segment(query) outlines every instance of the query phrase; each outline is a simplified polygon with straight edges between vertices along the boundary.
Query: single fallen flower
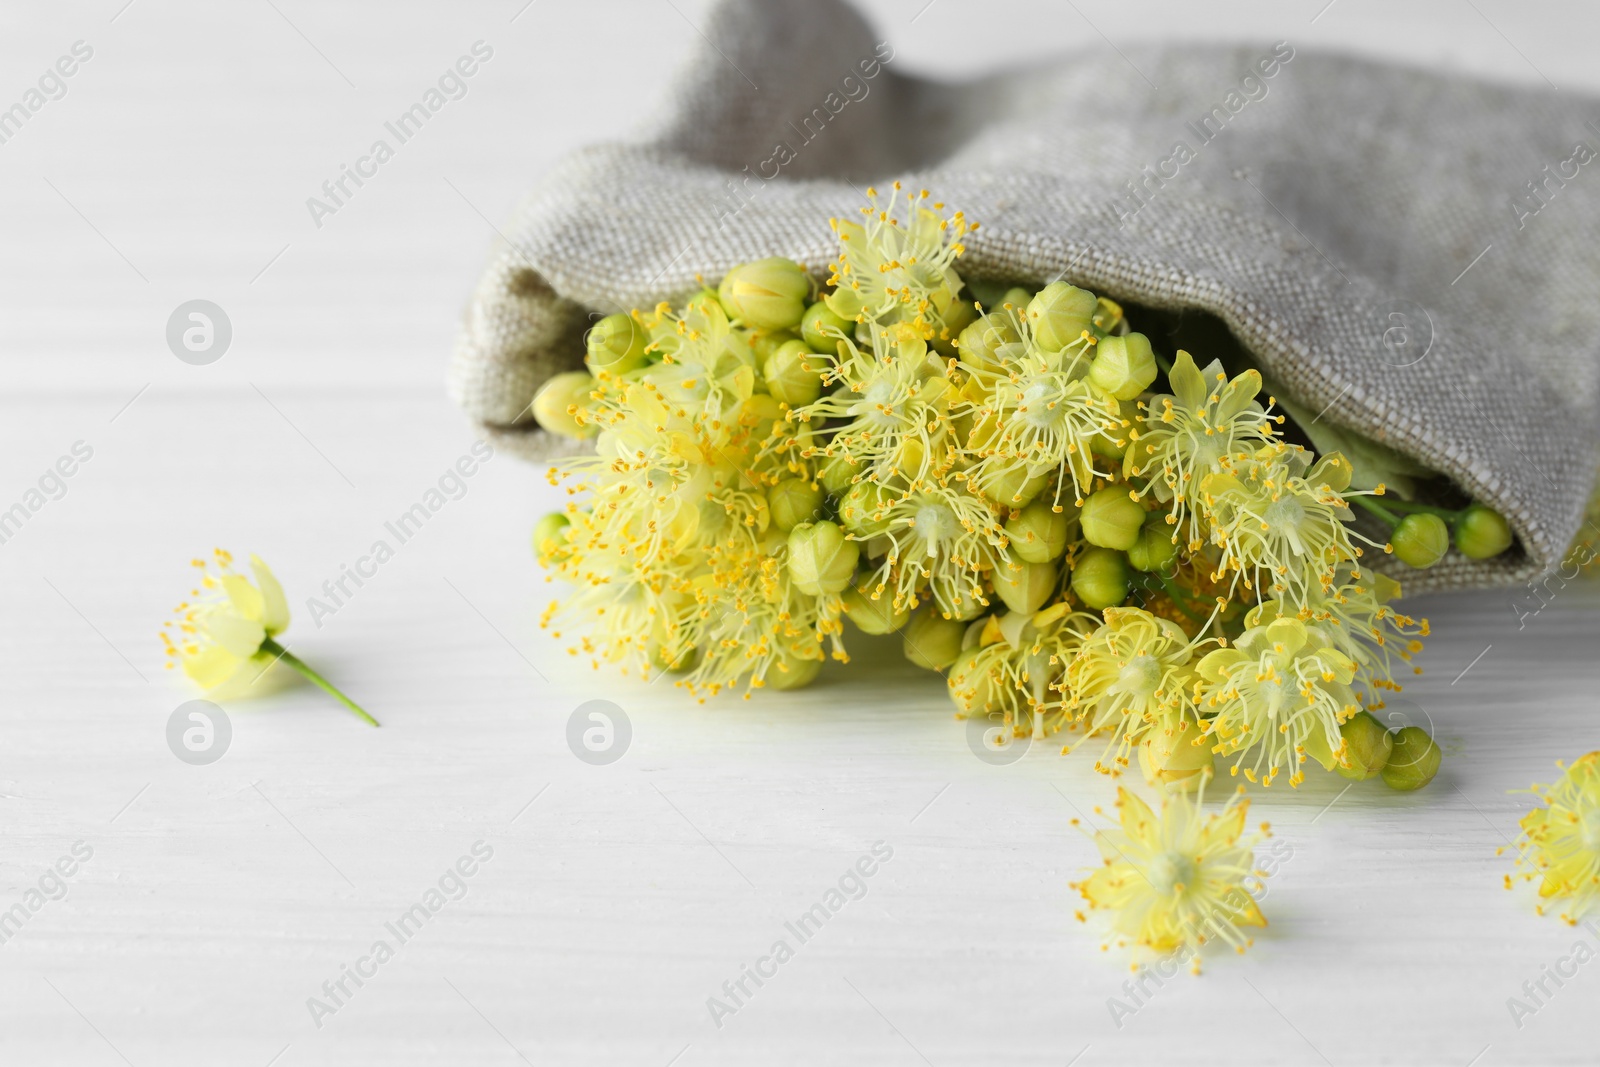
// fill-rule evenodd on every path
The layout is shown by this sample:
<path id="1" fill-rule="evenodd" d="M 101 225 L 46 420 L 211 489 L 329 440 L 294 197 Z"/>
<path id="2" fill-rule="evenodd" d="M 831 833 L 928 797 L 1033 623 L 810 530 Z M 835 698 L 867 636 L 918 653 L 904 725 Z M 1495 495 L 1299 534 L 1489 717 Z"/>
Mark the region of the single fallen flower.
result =
<path id="1" fill-rule="evenodd" d="M 252 554 L 250 563 L 255 583 L 234 571 L 232 555 L 219 548 L 214 550 L 215 571 L 204 559 L 191 562 L 201 572 L 199 587 L 191 591 L 191 600 L 178 604 L 175 618 L 164 623 L 160 634 L 168 657 L 167 669 L 179 666 L 192 681 L 207 691 L 218 689 L 254 665 L 260 672 L 281 660 L 371 725 L 379 727 L 378 721 L 275 639 L 289 625 L 289 606 L 280 584 L 262 559 Z"/>
<path id="2" fill-rule="evenodd" d="M 1521 821 L 1522 831 L 1515 844 L 1522 881 L 1540 879 L 1539 896 L 1542 902 L 1554 899 L 1570 901 L 1560 917 L 1571 926 L 1600 899 L 1600 750 L 1581 756 L 1568 767 L 1558 760 L 1556 764 L 1565 771 L 1555 783 L 1534 784 L 1529 791 L 1543 800 L 1546 806 L 1530 811 Z M 1505 888 L 1513 888 L 1513 875 L 1505 875 Z M 1544 915 L 1543 902 L 1536 909 Z"/>
<path id="3" fill-rule="evenodd" d="M 1220 812 L 1204 813 L 1204 781 L 1194 793 L 1170 792 L 1163 799 L 1159 818 L 1142 799 L 1118 786 L 1119 825 L 1092 833 L 1104 864 L 1085 880 L 1072 884 L 1091 908 L 1115 911 L 1112 927 L 1120 945 L 1129 941 L 1160 954 L 1175 953 L 1190 961 L 1192 973 L 1200 973 L 1200 949 L 1216 938 L 1242 954 L 1253 942 L 1241 929 L 1268 925 L 1252 893 L 1268 873 L 1255 867 L 1254 849 L 1271 831 L 1266 822 L 1248 839 L 1242 838 L 1249 804 L 1240 786 Z M 1088 921 L 1081 910 L 1076 918 Z"/>

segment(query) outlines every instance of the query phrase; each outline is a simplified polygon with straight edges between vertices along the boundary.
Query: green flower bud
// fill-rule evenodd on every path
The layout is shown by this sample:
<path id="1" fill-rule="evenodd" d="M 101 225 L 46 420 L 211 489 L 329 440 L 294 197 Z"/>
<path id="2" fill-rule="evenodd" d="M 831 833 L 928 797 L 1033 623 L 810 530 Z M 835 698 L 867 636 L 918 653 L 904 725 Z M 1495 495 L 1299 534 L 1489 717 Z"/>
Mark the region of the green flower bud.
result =
<path id="1" fill-rule="evenodd" d="M 974 661 L 981 649 L 974 647 L 961 653 L 951 667 L 947 680 L 947 688 L 962 717 L 986 715 L 1002 708 L 1004 695 L 1003 682 L 990 671 L 975 665 Z"/>
<path id="2" fill-rule="evenodd" d="M 1014 509 L 1023 508 L 1042 492 L 1049 481 L 1050 469 L 1034 474 L 1025 466 L 1013 465 L 997 475 L 989 477 L 979 487 L 981 494 L 995 504 Z"/>
<path id="3" fill-rule="evenodd" d="M 1394 735 L 1367 711 L 1362 711 L 1341 725 L 1340 730 L 1346 744 L 1345 762 L 1350 766 L 1338 765 L 1337 770 L 1344 777 L 1359 781 L 1379 775 L 1389 761 L 1394 745 Z"/>
<path id="4" fill-rule="evenodd" d="M 1384 783 L 1397 791 L 1412 791 L 1426 786 L 1435 776 L 1440 766 L 1442 755 L 1440 749 L 1427 732 L 1420 727 L 1408 726 L 1394 733 L 1392 750 L 1381 773 Z"/>
<path id="5" fill-rule="evenodd" d="M 1163 786 L 1170 791 L 1192 791 L 1215 772 L 1213 746 L 1205 739 L 1197 720 L 1191 717 L 1185 719 L 1181 729 L 1159 728 L 1149 730 L 1139 749 L 1140 767 L 1148 783 L 1154 786 Z"/>
<path id="6" fill-rule="evenodd" d="M 1120 400 L 1134 400 L 1154 382 L 1158 369 L 1148 338 L 1138 332 L 1119 336 L 1107 336 L 1098 343 L 1088 376 L 1090 382 L 1106 393 Z"/>
<path id="7" fill-rule="evenodd" d="M 1513 534 L 1505 518 L 1497 512 L 1483 505 L 1474 503 L 1465 510 L 1455 524 L 1455 546 L 1464 555 L 1472 559 L 1487 559 L 1499 555 L 1512 545 Z"/>
<path id="8" fill-rule="evenodd" d="M 1007 522 L 1005 526 L 1011 550 L 1019 558 L 1028 563 L 1043 563 L 1058 559 L 1065 553 L 1077 509 L 1068 503 L 1058 513 L 1049 501 L 1035 500 Z"/>
<path id="9" fill-rule="evenodd" d="M 602 318 L 587 332 L 585 364 L 595 376 L 605 373 L 622 374 L 642 366 L 647 360 L 645 349 L 649 343 L 649 336 L 643 325 L 627 314 L 617 313 Z"/>
<path id="10" fill-rule="evenodd" d="M 840 523 L 851 533 L 863 538 L 870 538 L 886 531 L 888 527 L 888 518 L 883 513 L 896 494 L 871 479 L 865 479 L 850 488 L 840 500 L 838 512 Z"/>
<path id="11" fill-rule="evenodd" d="M 954 663 L 959 656 L 967 625 L 959 620 L 943 618 L 936 607 L 930 605 L 913 614 L 903 630 L 903 651 L 906 659 L 915 665 L 931 670 L 942 670 Z"/>
<path id="12" fill-rule="evenodd" d="M 787 478 L 767 490 L 768 505 L 771 522 L 780 530 L 786 533 L 801 523 L 813 521 L 821 516 L 823 497 L 822 490 L 803 478 Z"/>
<path id="13" fill-rule="evenodd" d="M 1032 327 L 1034 339 L 1043 351 L 1056 352 L 1079 341 L 1086 331 L 1091 332 L 1098 299 L 1093 294 L 1060 280 L 1045 287 L 1027 304 L 1026 313 Z"/>
<path id="14" fill-rule="evenodd" d="M 806 309 L 806 299 L 811 293 L 811 279 L 797 263 L 781 257 L 772 257 L 737 266 L 725 276 L 717 290 L 718 299 L 729 316 L 757 329 L 788 329 L 798 326 Z"/>
<path id="15" fill-rule="evenodd" d="M 1002 559 L 993 569 L 991 579 L 998 596 L 1010 610 L 1026 614 L 1037 612 L 1055 594 L 1060 584 L 1060 569 L 1054 562 L 1013 564 Z"/>
<path id="16" fill-rule="evenodd" d="M 973 579 L 967 576 L 952 576 L 938 573 L 930 580 L 925 598 L 932 601 L 935 611 L 941 614 L 947 610 L 954 620 L 965 622 L 974 619 L 983 613 L 985 606 L 972 591 Z"/>
<path id="17" fill-rule="evenodd" d="M 1163 515 L 1153 512 L 1145 521 L 1134 544 L 1127 549 L 1127 557 L 1130 565 L 1141 572 L 1170 574 L 1177 557 L 1178 547 L 1174 542 L 1173 528 L 1168 526 Z"/>
<path id="18" fill-rule="evenodd" d="M 550 512 L 542 517 L 534 526 L 531 539 L 534 553 L 540 564 L 548 567 L 553 550 L 566 540 L 566 531 L 570 524 L 568 517 L 561 512 Z M 546 542 L 551 542 L 547 547 Z"/>
<path id="19" fill-rule="evenodd" d="M 1421 569 L 1430 568 L 1439 562 L 1448 549 L 1450 541 L 1449 529 L 1440 517 L 1429 513 L 1414 513 L 1405 516 L 1391 533 L 1390 542 L 1395 556 L 1414 568 Z"/>
<path id="20" fill-rule="evenodd" d="M 787 691 L 805 687 L 811 683 L 821 671 L 823 660 L 820 655 L 816 657 L 801 658 L 793 655 L 783 655 L 769 668 L 764 677 L 765 687 L 778 691 Z"/>
<path id="21" fill-rule="evenodd" d="M 853 462 L 843 453 L 824 463 L 820 476 L 823 486 L 831 494 L 837 496 L 842 494 L 850 488 L 853 478 L 859 470 L 859 465 Z"/>
<path id="22" fill-rule="evenodd" d="M 997 306 L 1003 309 L 1006 304 L 1012 305 L 1021 314 L 1033 298 L 1034 293 L 1023 287 L 1011 287 L 1004 292 Z"/>
<path id="23" fill-rule="evenodd" d="M 1092 548 L 1085 551 L 1078 557 L 1071 574 L 1071 586 L 1073 591 L 1084 604 L 1092 609 L 1099 610 L 1120 605 L 1126 600 L 1130 590 L 1127 563 L 1123 553 L 1107 548 Z"/>
<path id="24" fill-rule="evenodd" d="M 894 609 L 892 591 L 886 590 L 874 600 L 872 595 L 876 584 L 874 580 L 869 579 L 866 589 L 860 584 L 851 586 L 841 595 L 846 616 L 864 633 L 870 635 L 882 635 L 895 632 L 905 625 L 910 616 L 909 608 Z"/>
<path id="25" fill-rule="evenodd" d="M 1006 360 L 1006 348 L 1020 344 L 1020 338 L 1014 327 L 1006 318 L 976 319 L 964 327 L 958 336 L 957 349 L 960 359 L 969 367 L 980 370 L 991 370 L 999 368 Z"/>
<path id="26" fill-rule="evenodd" d="M 816 400 L 822 393 L 821 370 L 825 364 L 823 359 L 811 350 L 803 340 L 793 340 L 783 344 L 766 360 L 763 371 L 768 390 L 773 397 L 793 407 L 803 406 Z"/>
<path id="27" fill-rule="evenodd" d="M 835 330 L 849 338 L 853 336 L 854 324 L 831 310 L 824 302 L 819 301 L 807 308 L 800 321 L 801 336 L 813 350 L 823 353 L 836 353 L 839 338 Z"/>
<path id="28" fill-rule="evenodd" d="M 542 429 L 565 436 L 580 439 L 591 437 L 598 432 L 598 425 L 586 417 L 580 422 L 581 413 L 586 408 L 596 384 L 595 379 L 583 371 L 573 371 L 552 376 L 536 393 L 532 406 L 534 417 Z"/>
<path id="29" fill-rule="evenodd" d="M 844 531 L 835 523 L 826 521 L 799 524 L 791 530 L 788 540 L 789 556 L 788 569 L 795 586 L 804 594 L 815 596 L 839 593 L 848 587 L 854 575 L 860 552 L 859 544 L 846 538 Z"/>
<path id="30" fill-rule="evenodd" d="M 801 339 L 793 330 L 757 330 L 750 335 L 750 345 L 759 366 L 763 364 L 783 345 Z"/>
<path id="31" fill-rule="evenodd" d="M 1130 497 L 1130 491 L 1126 486 L 1113 485 L 1101 489 L 1089 496 L 1082 507 L 1080 521 L 1083 537 L 1092 545 L 1126 551 L 1138 541 L 1147 513 L 1141 505 Z"/>

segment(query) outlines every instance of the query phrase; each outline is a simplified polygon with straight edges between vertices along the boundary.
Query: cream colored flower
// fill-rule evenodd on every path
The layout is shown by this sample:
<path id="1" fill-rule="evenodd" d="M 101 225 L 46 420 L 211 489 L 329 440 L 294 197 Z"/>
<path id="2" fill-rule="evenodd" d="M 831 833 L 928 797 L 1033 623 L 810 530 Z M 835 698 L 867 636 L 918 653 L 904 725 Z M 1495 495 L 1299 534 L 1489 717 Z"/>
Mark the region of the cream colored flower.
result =
<path id="1" fill-rule="evenodd" d="M 262 559 L 254 555 L 249 558 L 255 583 L 233 570 L 233 556 L 220 548 L 214 550 L 215 569 L 199 558 L 192 563 L 200 572 L 199 587 L 190 592 L 193 599 L 177 605 L 177 619 L 166 622 L 161 634 L 171 666 L 180 665 L 186 675 L 203 688 L 211 691 L 226 683 L 259 655 L 265 663 L 273 657 L 273 652 L 262 653 L 263 643 L 288 627 L 289 608 L 280 584 Z"/>

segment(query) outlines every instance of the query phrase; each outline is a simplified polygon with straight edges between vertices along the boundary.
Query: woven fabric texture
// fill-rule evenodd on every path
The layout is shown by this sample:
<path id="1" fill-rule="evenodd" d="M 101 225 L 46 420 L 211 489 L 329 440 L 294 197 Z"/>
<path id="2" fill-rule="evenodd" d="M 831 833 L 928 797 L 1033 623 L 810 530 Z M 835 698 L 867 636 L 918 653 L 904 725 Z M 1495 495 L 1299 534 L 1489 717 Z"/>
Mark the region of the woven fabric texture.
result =
<path id="1" fill-rule="evenodd" d="M 1403 571 L 1409 590 L 1518 583 L 1558 564 L 1579 527 L 1600 456 L 1600 158 L 1600 101 L 1303 51 L 1290 41 L 1252 46 L 1110 49 L 1097 39 L 1058 59 L 956 84 L 904 72 L 890 42 L 839 0 L 725 0 L 701 24 L 707 36 L 641 139 L 586 148 L 561 162 L 520 204 L 470 303 L 449 374 L 452 396 L 505 449 L 535 460 L 574 450 L 534 427 L 528 410 L 535 388 L 551 374 L 581 365 L 582 332 L 593 316 L 681 297 L 747 259 L 784 254 L 823 274 L 834 249 L 828 218 L 854 214 L 869 183 L 926 187 L 982 224 L 957 266 L 964 277 L 1040 284 L 1059 278 L 1136 305 L 1214 314 L 1299 407 L 1414 458 L 1509 517 L 1523 549 L 1486 563 L 1451 555 L 1429 572 Z"/>

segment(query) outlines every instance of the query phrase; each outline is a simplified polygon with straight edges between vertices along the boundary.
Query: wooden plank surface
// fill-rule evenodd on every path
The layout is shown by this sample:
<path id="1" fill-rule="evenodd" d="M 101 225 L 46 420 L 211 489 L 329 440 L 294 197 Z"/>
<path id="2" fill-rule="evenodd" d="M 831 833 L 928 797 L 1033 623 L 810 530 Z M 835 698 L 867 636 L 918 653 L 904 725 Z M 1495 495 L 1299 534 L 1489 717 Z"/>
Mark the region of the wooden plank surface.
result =
<path id="1" fill-rule="evenodd" d="M 109 3 L 10 8 L 0 38 L 0 103 L 9 103 L 78 39 L 95 48 L 69 85 L 0 150 L 6 217 L 0 249 L 0 511 L 81 440 L 93 454 L 0 550 L 0 912 L 43 884 L 45 901 L 0 946 L 0 1062 L 23 1064 L 819 1063 L 1588 1063 L 1600 964 L 1582 966 L 1518 1027 L 1505 1002 L 1599 934 L 1533 918 L 1528 897 L 1501 889 L 1502 846 L 1529 798 L 1510 794 L 1596 744 L 1600 591 L 1571 586 L 1522 627 L 1505 591 L 1419 602 L 1435 628 L 1406 713 L 1431 724 L 1449 756 L 1438 782 L 1416 796 L 1321 777 L 1257 800 L 1283 848 L 1264 905 L 1272 923 L 1250 954 L 1130 998 L 1126 959 L 1077 922 L 1068 885 L 1095 857 L 1068 819 L 1110 802 L 1110 783 L 1045 745 L 1002 767 L 975 758 L 936 678 L 900 662 L 894 641 L 868 644 L 809 691 L 699 706 L 675 690 L 589 672 L 537 628 L 549 592 L 528 556 L 527 531 L 554 500 L 539 470 L 494 457 L 320 627 L 305 601 L 359 560 L 474 442 L 442 394 L 443 362 L 495 220 L 561 151 L 634 127 L 696 30 L 703 6 L 663 3 L 426 5 Z M 1591 90 L 1592 15 L 1578 8 L 1344 3 L 1079 6 L 1113 40 L 1151 34 L 1284 37 Z M 303 684 L 226 707 L 234 737 L 218 763 L 191 767 L 168 750 L 167 719 L 190 694 L 162 669 L 156 628 L 187 587 L 187 559 L 216 545 L 266 556 L 290 590 L 293 647 L 376 712 L 385 728 L 370 730 Z M 1102 41 L 1070 8 L 884 1 L 871 9 L 914 67 L 955 71 Z M 319 230 L 303 200 L 478 39 L 496 48 L 469 91 Z M 199 296 L 223 305 L 236 331 L 229 354 L 208 368 L 174 360 L 162 332 L 174 306 Z M 568 717 L 595 698 L 619 705 L 633 731 L 626 755 L 605 767 L 581 762 L 568 746 Z M 794 956 L 719 1020 L 707 1005 L 783 939 Z M 307 1007 L 382 940 L 394 950 L 327 1015 Z M 789 927 L 842 882 L 850 899 L 804 942 Z M 403 942 L 388 928 L 433 890 L 442 904 Z M 870 878 L 848 875 L 877 846 Z"/>

